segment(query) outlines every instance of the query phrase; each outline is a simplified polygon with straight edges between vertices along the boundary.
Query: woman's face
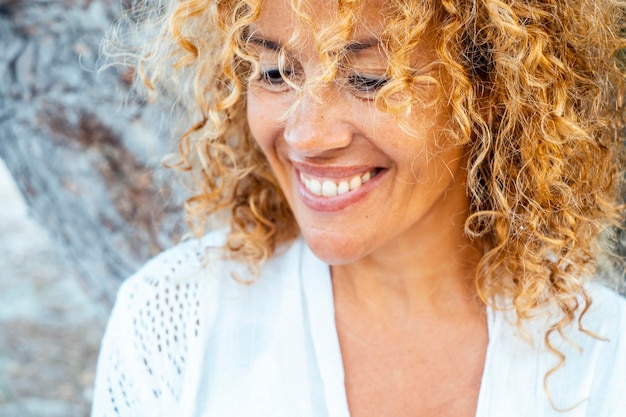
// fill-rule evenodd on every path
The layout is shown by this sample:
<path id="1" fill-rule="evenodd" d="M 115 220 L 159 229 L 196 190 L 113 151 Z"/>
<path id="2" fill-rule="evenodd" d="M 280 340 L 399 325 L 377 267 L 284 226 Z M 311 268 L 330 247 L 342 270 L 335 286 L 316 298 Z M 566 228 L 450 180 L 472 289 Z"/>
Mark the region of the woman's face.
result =
<path id="1" fill-rule="evenodd" d="M 318 257 L 332 265 L 346 264 L 371 256 L 414 248 L 418 245 L 437 245 L 448 236 L 461 233 L 468 206 L 465 190 L 465 161 L 463 148 L 452 146 L 445 132 L 450 124 L 450 110 L 444 97 L 429 107 L 414 105 L 410 118 L 410 134 L 400 126 L 396 117 L 376 109 L 373 99 L 375 90 L 385 84 L 386 58 L 377 46 L 382 28 L 382 13 L 378 4 L 368 4 L 351 40 L 349 73 L 343 75 L 344 82 L 325 84 L 316 90 L 319 101 L 307 94 L 297 101 L 297 93 L 281 79 L 278 71 L 279 49 L 284 48 L 287 59 L 285 72 L 297 83 L 321 73 L 318 53 L 310 31 L 301 28 L 301 38 L 296 49 L 287 45 L 296 24 L 287 0 L 266 0 L 260 18 L 251 29 L 250 43 L 259 57 L 262 76 L 250 82 L 247 94 L 247 116 L 251 133 L 265 154 L 296 218 L 304 238 Z M 430 65 L 434 58 L 432 40 L 426 39 L 414 56 L 415 70 L 442 80 L 437 68 Z M 313 18 L 322 23 L 329 17 L 335 1 L 311 1 Z M 416 87 L 420 96 L 432 102 L 438 96 L 438 87 L 431 85 Z"/>

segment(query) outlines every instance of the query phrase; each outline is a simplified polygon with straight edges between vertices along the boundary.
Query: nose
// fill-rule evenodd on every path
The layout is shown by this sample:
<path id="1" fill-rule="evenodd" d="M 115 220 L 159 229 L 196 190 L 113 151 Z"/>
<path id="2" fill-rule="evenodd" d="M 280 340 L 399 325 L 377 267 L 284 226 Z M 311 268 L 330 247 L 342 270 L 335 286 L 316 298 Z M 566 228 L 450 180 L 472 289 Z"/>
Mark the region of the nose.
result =
<path id="1" fill-rule="evenodd" d="M 307 93 L 289 113 L 286 123 L 284 133 L 285 140 L 293 150 L 303 157 L 313 157 L 322 156 L 326 152 L 347 147 L 353 141 L 354 127 L 349 118 L 349 107 L 347 103 L 343 103 L 341 97 L 311 97 Z"/>

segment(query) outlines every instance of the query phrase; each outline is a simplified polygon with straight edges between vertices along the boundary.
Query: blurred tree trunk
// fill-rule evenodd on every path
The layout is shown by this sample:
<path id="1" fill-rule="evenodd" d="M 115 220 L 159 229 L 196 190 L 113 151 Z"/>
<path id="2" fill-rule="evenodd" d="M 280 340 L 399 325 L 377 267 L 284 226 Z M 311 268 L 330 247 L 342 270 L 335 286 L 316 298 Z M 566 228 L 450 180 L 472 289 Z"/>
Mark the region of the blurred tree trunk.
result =
<path id="1" fill-rule="evenodd" d="M 36 219 L 47 229 L 81 275 L 92 296 L 109 305 L 120 282 L 149 258 L 179 238 L 183 230 L 181 198 L 173 194 L 172 174 L 160 167 L 160 159 L 172 149 L 171 141 L 160 136 L 159 131 L 167 132 L 167 125 L 155 111 L 131 102 L 123 103 L 129 92 L 128 74 L 121 74 L 112 68 L 98 74 L 98 49 L 103 34 L 109 27 L 119 5 L 117 0 L 0 0 L 0 155 L 13 175 Z"/>

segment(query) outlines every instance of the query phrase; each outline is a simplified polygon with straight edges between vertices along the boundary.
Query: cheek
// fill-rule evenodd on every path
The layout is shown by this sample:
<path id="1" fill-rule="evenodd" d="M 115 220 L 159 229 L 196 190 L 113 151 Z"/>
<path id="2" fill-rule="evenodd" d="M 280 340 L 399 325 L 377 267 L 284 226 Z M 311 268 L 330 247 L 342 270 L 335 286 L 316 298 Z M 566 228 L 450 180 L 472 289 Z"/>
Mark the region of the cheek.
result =
<path id="1" fill-rule="evenodd" d="M 263 126 L 267 126 L 267 116 L 263 110 L 263 106 L 259 102 L 258 98 L 253 94 L 248 93 L 247 98 L 247 106 L 246 110 L 247 114 L 247 121 L 249 129 L 254 139 L 265 152 L 266 146 L 265 144 L 267 135 Z"/>
<path id="2" fill-rule="evenodd" d="M 280 137 L 282 131 L 281 122 L 282 108 L 273 97 L 266 97 L 261 93 L 256 94 L 248 91 L 246 107 L 248 126 L 253 137 L 265 154 L 270 160 L 276 144 L 276 139 Z"/>

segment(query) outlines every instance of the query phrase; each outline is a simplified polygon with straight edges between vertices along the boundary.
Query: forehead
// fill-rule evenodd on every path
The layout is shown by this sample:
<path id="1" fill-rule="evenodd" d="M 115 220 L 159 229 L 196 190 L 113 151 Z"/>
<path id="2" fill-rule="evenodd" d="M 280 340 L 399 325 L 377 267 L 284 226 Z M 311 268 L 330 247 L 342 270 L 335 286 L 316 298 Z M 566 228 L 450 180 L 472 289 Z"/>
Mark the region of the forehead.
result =
<path id="1" fill-rule="evenodd" d="M 252 26 L 253 30 L 285 44 L 297 33 L 300 42 L 306 37 L 318 37 L 326 32 L 339 30 L 346 39 L 377 36 L 383 30 L 385 21 L 384 0 L 367 0 L 351 2 L 344 2 L 333 0 L 262 0 L 259 18 Z M 340 4 L 350 3 L 349 9 Z M 346 28 L 350 28 L 347 34 Z"/>

